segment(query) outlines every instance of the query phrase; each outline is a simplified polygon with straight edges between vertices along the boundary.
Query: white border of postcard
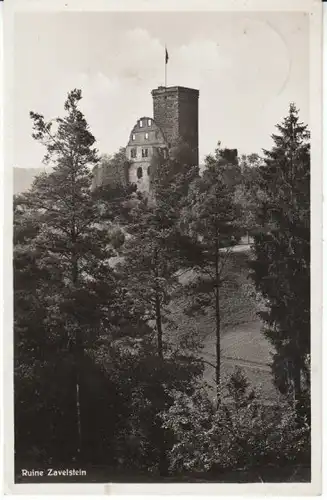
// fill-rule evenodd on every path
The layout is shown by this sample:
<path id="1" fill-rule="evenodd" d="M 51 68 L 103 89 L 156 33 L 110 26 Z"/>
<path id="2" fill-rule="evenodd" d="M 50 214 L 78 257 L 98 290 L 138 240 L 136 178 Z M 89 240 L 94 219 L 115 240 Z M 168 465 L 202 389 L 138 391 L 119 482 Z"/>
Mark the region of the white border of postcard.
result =
<path id="1" fill-rule="evenodd" d="M 160 495 L 232 495 L 236 496 L 253 495 L 313 496 L 321 493 L 321 438 L 322 423 L 321 416 L 322 408 L 321 397 L 322 361 L 321 357 L 322 347 L 322 182 L 322 21 L 323 4 L 320 0 L 150 0 L 7 0 L 3 3 L 4 47 L 4 67 L 5 71 L 4 90 L 4 165 L 8 165 L 3 173 L 4 197 L 3 254 L 4 344 L 4 428 L 5 444 L 4 459 L 4 485 L 6 494 L 51 494 Z M 78 11 L 184 11 L 260 11 L 281 12 L 292 11 L 310 13 L 310 117 L 309 126 L 312 135 L 311 162 L 311 245 L 312 252 L 311 290 L 312 388 L 312 483 L 236 484 L 154 484 L 14 484 L 14 436 L 13 413 L 13 352 L 12 329 L 13 322 L 12 299 L 12 190 L 13 183 L 12 160 L 13 140 L 12 136 L 13 68 L 13 24 L 15 12 L 24 11 L 35 12 Z"/>

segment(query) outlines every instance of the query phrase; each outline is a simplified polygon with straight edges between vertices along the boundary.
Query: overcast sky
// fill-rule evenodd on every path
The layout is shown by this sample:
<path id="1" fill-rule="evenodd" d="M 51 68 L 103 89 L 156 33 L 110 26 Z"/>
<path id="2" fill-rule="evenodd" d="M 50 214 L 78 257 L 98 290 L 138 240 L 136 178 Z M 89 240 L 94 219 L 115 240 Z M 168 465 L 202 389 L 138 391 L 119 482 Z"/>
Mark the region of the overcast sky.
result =
<path id="1" fill-rule="evenodd" d="M 31 138 L 30 110 L 42 113 L 47 119 L 63 115 L 63 104 L 68 91 L 74 88 L 81 88 L 84 96 L 81 105 L 101 153 L 112 153 L 127 143 L 129 134 L 138 117 L 152 114 L 151 89 L 164 84 L 164 47 L 166 42 L 169 54 L 167 84 L 192 87 L 200 90 L 199 107 L 199 139 L 200 161 L 214 149 L 219 139 L 224 147 L 237 148 L 240 153 L 260 153 L 262 148 L 269 148 L 274 127 L 287 113 L 289 102 L 294 101 L 300 110 L 301 119 L 307 123 L 309 118 L 309 28 L 307 15 L 302 13 L 197 13 L 93 13 L 70 12 L 64 13 L 20 13 L 15 19 L 15 115 L 14 119 L 15 155 L 15 167 L 39 167 L 45 150 Z"/>

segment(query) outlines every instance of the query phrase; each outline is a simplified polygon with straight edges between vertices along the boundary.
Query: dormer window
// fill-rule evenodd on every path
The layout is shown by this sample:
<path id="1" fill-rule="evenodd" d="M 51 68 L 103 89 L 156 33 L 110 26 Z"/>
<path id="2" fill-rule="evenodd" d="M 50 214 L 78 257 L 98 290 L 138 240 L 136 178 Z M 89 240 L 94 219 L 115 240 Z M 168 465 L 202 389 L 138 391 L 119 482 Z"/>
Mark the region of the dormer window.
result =
<path id="1" fill-rule="evenodd" d="M 143 126 L 143 121 L 141 120 L 140 119 L 139 124 L 140 128 L 144 127 Z"/>
<path id="2" fill-rule="evenodd" d="M 149 134 L 147 133 L 145 133 L 145 139 L 148 140 L 149 136 Z"/>
<path id="3" fill-rule="evenodd" d="M 150 127 L 152 123 L 152 120 L 150 119 L 148 119 L 148 126 Z"/>
<path id="4" fill-rule="evenodd" d="M 132 140 L 134 141 L 136 138 L 135 134 L 132 134 Z"/>

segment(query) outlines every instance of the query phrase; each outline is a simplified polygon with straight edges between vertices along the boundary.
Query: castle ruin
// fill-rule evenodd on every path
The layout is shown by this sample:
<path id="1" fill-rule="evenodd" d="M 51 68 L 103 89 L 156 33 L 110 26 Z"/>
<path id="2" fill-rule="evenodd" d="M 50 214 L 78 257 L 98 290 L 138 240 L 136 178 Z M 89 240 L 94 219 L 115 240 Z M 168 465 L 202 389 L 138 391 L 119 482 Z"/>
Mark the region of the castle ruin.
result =
<path id="1" fill-rule="evenodd" d="M 190 164 L 198 166 L 199 160 L 198 133 L 198 106 L 199 90 L 177 86 L 172 87 L 159 87 L 151 92 L 153 100 L 153 117 L 144 116 L 139 118 L 131 131 L 126 148 L 126 164 L 128 168 L 122 167 L 123 172 L 117 174 L 114 168 L 106 165 L 106 172 L 101 165 L 95 168 L 93 186 L 98 187 L 111 183 L 122 182 L 134 183 L 139 191 L 147 192 L 151 191 L 151 183 L 159 158 L 167 158 L 180 143 L 186 146 L 189 152 Z"/>

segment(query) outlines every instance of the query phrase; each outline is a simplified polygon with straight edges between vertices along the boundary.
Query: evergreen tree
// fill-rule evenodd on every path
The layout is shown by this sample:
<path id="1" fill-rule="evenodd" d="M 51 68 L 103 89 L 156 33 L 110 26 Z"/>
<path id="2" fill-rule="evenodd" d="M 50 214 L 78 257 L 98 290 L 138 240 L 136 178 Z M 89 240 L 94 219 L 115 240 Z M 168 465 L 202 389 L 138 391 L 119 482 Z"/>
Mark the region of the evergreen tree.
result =
<path id="1" fill-rule="evenodd" d="M 240 182 L 236 187 L 235 194 L 235 201 L 240 205 L 241 211 L 242 226 L 246 232 L 247 236 L 247 242 L 250 243 L 250 237 L 255 231 L 257 227 L 257 208 L 263 194 L 260 189 L 258 184 L 259 168 L 262 163 L 262 159 L 256 154 L 249 155 L 242 155 L 239 163 L 241 175 Z"/>
<path id="2" fill-rule="evenodd" d="M 267 326 L 265 333 L 275 349 L 273 364 L 273 370 L 276 384 L 283 393 L 291 392 L 298 407 L 302 405 L 303 398 L 309 387 L 310 333 L 310 156 L 309 133 L 307 127 L 301 122 L 295 105 L 291 103 L 288 116 L 277 127 L 278 133 L 272 136 L 274 144 L 271 150 L 265 152 L 264 165 L 260 166 L 259 179 L 259 186 L 263 194 L 258 210 L 257 219 L 261 228 L 255 236 L 254 244 L 255 259 L 253 263 L 255 285 L 266 300 L 267 308 L 262 314 Z"/>
<path id="3" fill-rule="evenodd" d="M 217 390 L 217 396 L 219 401 L 221 370 L 221 289 L 228 276 L 226 270 L 235 245 L 238 241 L 242 230 L 239 226 L 239 207 L 235 200 L 235 187 L 239 181 L 239 169 L 236 156 L 230 158 L 230 150 L 224 150 L 218 147 L 214 155 L 210 155 L 206 158 L 204 175 L 193 183 L 189 194 L 187 208 L 185 214 L 185 220 L 190 232 L 197 238 L 201 251 L 201 256 L 195 268 L 197 274 L 189 286 L 189 290 L 193 298 L 193 305 L 191 309 L 207 313 L 209 307 L 213 307 L 214 311 L 215 337 L 216 349 L 215 379 Z"/>
<path id="4" fill-rule="evenodd" d="M 69 93 L 65 104 L 66 116 L 57 119 L 53 122 L 46 122 L 42 114 L 30 113 L 34 123 L 33 137 L 44 145 L 47 152 L 44 160 L 53 166 L 52 173 L 38 176 L 30 190 L 15 199 L 15 321 L 17 378 L 16 383 L 17 404 L 16 408 L 17 418 L 23 417 L 19 396 L 25 392 L 20 390 L 27 380 L 26 375 L 34 376 L 34 384 L 47 382 L 48 393 L 41 392 L 45 403 L 53 407 L 52 414 L 48 407 L 47 420 L 51 419 L 55 407 L 59 420 L 64 418 L 67 436 L 65 444 L 71 444 L 69 455 L 81 455 L 85 438 L 82 427 L 87 425 L 89 407 L 85 398 L 86 368 L 89 364 L 89 352 L 94 346 L 97 339 L 139 334 L 142 327 L 136 315 L 131 311 L 126 292 L 119 284 L 119 278 L 110 265 L 110 259 L 114 254 L 111 229 L 115 212 L 101 211 L 100 201 L 93 196 L 91 191 L 92 175 L 91 167 L 97 162 L 97 153 L 94 147 L 95 140 L 78 105 L 82 95 L 78 89 Z M 48 433 L 49 441 L 57 433 L 58 421 Z M 65 377 L 66 383 L 61 382 L 60 373 Z M 34 404 L 29 399 L 25 406 Z"/>
<path id="5" fill-rule="evenodd" d="M 180 209 L 188 185 L 186 181 L 189 176 L 198 175 L 195 171 L 190 171 L 176 159 L 162 162 L 158 168 L 152 187 L 152 197 L 140 196 L 139 201 L 131 211 L 129 223 L 126 228 L 127 235 L 123 249 L 123 262 L 116 268 L 125 277 L 126 287 L 133 301 L 135 309 L 153 329 L 153 335 L 144 340 L 144 346 L 148 353 L 148 361 L 153 368 L 147 384 L 147 388 L 143 396 L 144 412 L 147 406 L 147 397 L 151 402 L 152 420 L 156 421 L 154 441 L 159 450 L 158 465 L 160 475 L 164 476 L 168 474 L 166 453 L 167 445 L 167 436 L 161 425 L 161 421 L 157 414 L 169 405 L 166 393 L 166 387 L 178 387 L 186 390 L 193 378 L 201 373 L 202 363 L 175 342 L 174 333 L 178 327 L 174 322 L 170 307 L 172 299 L 181 285 L 179 281 L 179 273 L 181 269 L 194 264 L 196 256 L 194 243 L 188 235 L 183 234 L 180 227 Z M 153 353 L 157 357 L 153 367 Z"/>

